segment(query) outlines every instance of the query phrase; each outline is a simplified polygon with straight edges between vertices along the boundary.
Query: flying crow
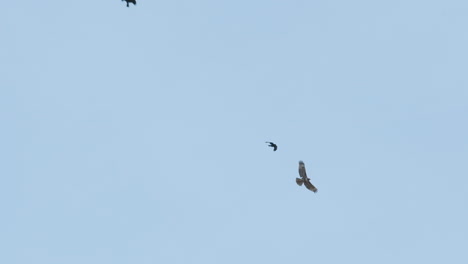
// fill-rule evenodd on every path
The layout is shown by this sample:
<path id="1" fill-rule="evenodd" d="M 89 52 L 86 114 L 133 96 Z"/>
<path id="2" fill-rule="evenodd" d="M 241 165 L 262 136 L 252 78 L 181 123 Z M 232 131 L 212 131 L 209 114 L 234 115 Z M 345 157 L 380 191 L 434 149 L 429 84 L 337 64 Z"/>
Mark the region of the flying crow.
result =
<path id="1" fill-rule="evenodd" d="M 309 178 L 307 176 L 305 168 L 305 165 L 303 161 L 299 161 L 299 174 L 301 178 L 296 178 L 296 182 L 299 186 L 303 186 L 301 185 L 304 184 L 306 188 L 314 192 L 314 193 L 317 192 L 317 188 L 311 183 Z"/>
<path id="2" fill-rule="evenodd" d="M 134 3 L 132 4 L 136 5 L 136 0 L 123 0 L 121 1 L 126 1 L 127 3 L 127 7 L 129 7 L 129 3 Z"/>
<path id="3" fill-rule="evenodd" d="M 269 147 L 273 147 L 273 151 L 276 151 L 278 147 L 277 146 L 277 145 L 272 142 L 267 142 L 265 143 L 269 143 Z"/>

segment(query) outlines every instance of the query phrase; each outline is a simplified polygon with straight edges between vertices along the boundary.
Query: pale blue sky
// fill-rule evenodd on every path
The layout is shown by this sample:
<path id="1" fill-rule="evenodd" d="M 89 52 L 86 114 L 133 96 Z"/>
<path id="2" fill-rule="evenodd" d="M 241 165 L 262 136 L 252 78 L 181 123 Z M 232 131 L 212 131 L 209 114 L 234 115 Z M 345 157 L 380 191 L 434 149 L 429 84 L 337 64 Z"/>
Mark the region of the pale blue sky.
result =
<path id="1" fill-rule="evenodd" d="M 1 47 L 0 60 L 1 159 L 0 204 L 3 209 L 0 263 L 43 264 L 258 263 L 354 263 L 358 264 L 393 263 L 468 263 L 468 16 L 468 1 L 397 0 L 393 1 L 349 0 L 321 1 L 207 1 L 140 1 L 129 9 L 120 0 L 92 1 L 24 1 L 3 2 L 0 12 Z M 296 185 L 298 160 L 304 160 L 310 178 L 319 190 L 316 194 Z M 268 148 L 265 141 L 278 143 L 277 153 Z"/>

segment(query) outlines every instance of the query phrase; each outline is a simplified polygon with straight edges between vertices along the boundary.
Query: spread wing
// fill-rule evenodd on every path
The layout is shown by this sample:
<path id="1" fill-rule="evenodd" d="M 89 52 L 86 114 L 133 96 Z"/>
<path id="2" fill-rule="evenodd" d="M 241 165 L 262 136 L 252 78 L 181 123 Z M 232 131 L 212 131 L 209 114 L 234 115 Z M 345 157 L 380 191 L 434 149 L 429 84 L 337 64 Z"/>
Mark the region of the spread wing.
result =
<path id="1" fill-rule="evenodd" d="M 319 190 L 311 183 L 309 179 L 308 178 L 305 182 L 304 180 L 304 184 L 306 188 L 314 192 L 315 193 Z"/>
<path id="2" fill-rule="evenodd" d="M 301 178 L 301 179 L 296 179 L 296 182 L 299 186 L 299 184 L 298 180 L 300 180 L 301 184 L 300 185 L 304 184 L 306 188 L 314 192 L 314 193 L 317 192 L 318 189 L 311 183 L 309 177 L 308 179 L 307 175 L 304 162 L 300 161 L 299 162 L 299 174 Z"/>
<path id="3" fill-rule="evenodd" d="M 305 166 L 303 162 L 300 162 L 299 165 L 299 174 L 302 179 L 306 179 L 307 177 Z"/>

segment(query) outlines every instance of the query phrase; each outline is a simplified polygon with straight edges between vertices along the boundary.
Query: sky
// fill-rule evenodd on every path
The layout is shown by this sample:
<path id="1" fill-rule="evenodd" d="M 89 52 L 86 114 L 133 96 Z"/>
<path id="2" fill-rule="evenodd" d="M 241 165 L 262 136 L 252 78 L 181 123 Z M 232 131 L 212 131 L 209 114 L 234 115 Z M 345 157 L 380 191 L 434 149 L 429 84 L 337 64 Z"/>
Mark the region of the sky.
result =
<path id="1" fill-rule="evenodd" d="M 234 263 L 383 263 L 468 263 L 468 74 L 468 2 L 460 0 L 328 1 L 289 0 L 227 1 L 201 0 L 158 1 L 140 0 L 129 8 L 119 0 L 94 1 L 20 0 L 4 2 L 0 11 L 0 90 L 1 150 L 0 189 L 1 263 L 67 264 Z M 299 159 L 303 160 L 317 194 L 295 184 Z M 276 142 L 278 149 L 275 153 L 264 141 Z"/>

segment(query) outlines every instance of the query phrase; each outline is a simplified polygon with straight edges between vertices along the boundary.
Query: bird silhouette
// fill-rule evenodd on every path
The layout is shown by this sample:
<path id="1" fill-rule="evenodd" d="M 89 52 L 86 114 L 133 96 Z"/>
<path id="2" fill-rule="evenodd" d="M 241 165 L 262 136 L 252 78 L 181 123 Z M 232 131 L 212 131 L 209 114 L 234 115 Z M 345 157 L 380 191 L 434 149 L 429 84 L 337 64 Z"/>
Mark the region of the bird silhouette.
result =
<path id="1" fill-rule="evenodd" d="M 136 0 L 123 0 L 121 1 L 126 1 L 127 3 L 127 7 L 129 7 L 129 3 L 134 3 L 132 4 L 136 5 Z"/>
<path id="2" fill-rule="evenodd" d="M 297 185 L 301 186 L 304 184 L 305 187 L 309 190 L 315 193 L 319 190 L 310 182 L 310 178 L 308 178 L 306 172 L 305 165 L 303 161 L 299 161 L 299 172 L 300 178 L 296 178 L 296 181 Z"/>
<path id="3" fill-rule="evenodd" d="M 275 143 L 271 142 L 266 142 L 264 143 L 269 143 L 268 147 L 269 145 L 269 147 L 273 147 L 273 151 L 276 151 L 278 147 L 277 146 Z"/>

